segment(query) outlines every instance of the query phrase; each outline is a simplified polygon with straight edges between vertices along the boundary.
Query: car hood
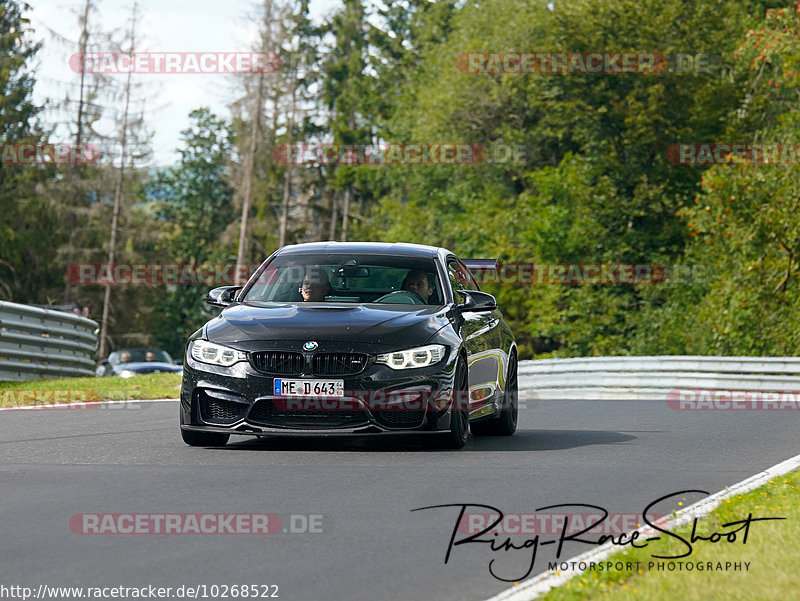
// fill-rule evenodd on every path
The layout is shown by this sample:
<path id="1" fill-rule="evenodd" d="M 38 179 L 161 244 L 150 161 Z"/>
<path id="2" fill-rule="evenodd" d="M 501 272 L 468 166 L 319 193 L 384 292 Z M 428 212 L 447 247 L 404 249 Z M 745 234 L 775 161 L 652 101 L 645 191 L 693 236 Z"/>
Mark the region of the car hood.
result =
<path id="1" fill-rule="evenodd" d="M 126 370 L 139 373 L 150 373 L 155 371 L 172 372 L 182 371 L 180 366 L 171 363 L 159 362 L 154 362 L 130 362 L 114 366 L 115 373 L 120 373 Z"/>
<path id="2" fill-rule="evenodd" d="M 246 303 L 234 305 L 227 308 L 215 319 L 207 324 L 205 333 L 208 339 L 214 342 L 233 344 L 246 351 L 263 345 L 254 344 L 260 341 L 307 341 L 347 343 L 380 347 L 404 345 L 423 344 L 436 332 L 449 323 L 446 306 L 428 306 L 411 308 L 407 305 L 379 305 L 309 304 Z"/>

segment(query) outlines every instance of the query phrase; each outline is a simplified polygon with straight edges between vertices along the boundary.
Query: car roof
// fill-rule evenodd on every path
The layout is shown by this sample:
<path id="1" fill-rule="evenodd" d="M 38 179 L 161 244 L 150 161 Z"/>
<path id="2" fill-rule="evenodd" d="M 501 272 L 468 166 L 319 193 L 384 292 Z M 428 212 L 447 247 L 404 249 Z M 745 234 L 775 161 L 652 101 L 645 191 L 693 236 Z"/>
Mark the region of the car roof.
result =
<path id="1" fill-rule="evenodd" d="M 286 246 L 276 251 L 276 255 L 303 253 L 318 253 L 346 254 L 355 252 L 364 253 L 434 258 L 444 253 L 451 255 L 450 251 L 439 247 L 407 243 L 359 242 L 341 242 L 327 241 L 298 244 Z"/>
<path id="2" fill-rule="evenodd" d="M 155 347 L 128 347 L 119 349 L 109 352 L 109 356 L 114 353 L 120 354 L 125 352 L 140 351 L 146 351 L 163 352 L 169 355 L 169 354 L 166 350 Z"/>
<path id="3" fill-rule="evenodd" d="M 161 351 L 166 352 L 165 350 L 157 347 L 126 347 L 124 348 L 118 349 L 112 352 L 136 351 L 140 351 L 142 350 L 149 351 Z"/>

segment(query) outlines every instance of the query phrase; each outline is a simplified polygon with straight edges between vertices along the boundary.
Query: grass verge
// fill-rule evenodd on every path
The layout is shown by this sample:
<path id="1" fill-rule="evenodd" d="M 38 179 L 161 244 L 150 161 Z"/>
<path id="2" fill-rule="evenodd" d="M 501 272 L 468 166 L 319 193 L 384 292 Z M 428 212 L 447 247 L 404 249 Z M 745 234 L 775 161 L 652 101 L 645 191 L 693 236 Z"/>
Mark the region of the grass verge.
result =
<path id="1" fill-rule="evenodd" d="M 639 562 L 633 570 L 586 571 L 541 597 L 541 601 L 614 601 L 626 599 L 645 599 L 649 601 L 717 601 L 800 600 L 800 547 L 796 544 L 800 537 L 800 472 L 796 471 L 774 478 L 765 485 L 753 491 L 724 501 L 708 515 L 697 522 L 697 533 L 707 537 L 714 533 L 731 533 L 737 526 L 722 527 L 727 523 L 743 520 L 751 513 L 753 518 L 782 517 L 782 521 L 753 522 L 750 526 L 747 541 L 743 544 L 742 530 L 733 543 L 724 538 L 715 543 L 699 540 L 695 542 L 690 556 L 675 560 L 657 559 L 652 555 L 681 555 L 687 550 L 686 544 L 666 534 L 643 549 L 629 549 L 610 555 L 604 562 Z M 691 541 L 692 523 L 673 531 Z M 669 570 L 669 561 L 676 564 L 673 572 Z M 691 572 L 686 569 L 688 563 L 695 565 Z M 696 570 L 698 562 L 704 569 Z M 680 571 L 677 566 L 679 562 L 683 562 Z M 741 569 L 732 569 L 737 563 Z M 718 570 L 720 565 L 729 569 Z"/>
<path id="2" fill-rule="evenodd" d="M 87 377 L 19 382 L 0 382 L 0 407 L 26 406 L 43 404 L 113 400 L 178 398 L 180 389 L 181 373 L 161 373 L 135 376 L 131 378 L 111 377 Z"/>

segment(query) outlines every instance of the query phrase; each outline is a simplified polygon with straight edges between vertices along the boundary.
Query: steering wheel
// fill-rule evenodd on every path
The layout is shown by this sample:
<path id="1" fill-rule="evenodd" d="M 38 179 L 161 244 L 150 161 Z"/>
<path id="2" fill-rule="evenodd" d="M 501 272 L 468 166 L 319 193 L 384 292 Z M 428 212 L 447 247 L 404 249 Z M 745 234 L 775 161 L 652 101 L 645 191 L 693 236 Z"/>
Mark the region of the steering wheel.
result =
<path id="1" fill-rule="evenodd" d="M 407 290 L 396 290 L 378 298 L 372 302 L 379 303 L 409 304 L 422 305 L 428 304 L 423 298 L 415 292 Z"/>

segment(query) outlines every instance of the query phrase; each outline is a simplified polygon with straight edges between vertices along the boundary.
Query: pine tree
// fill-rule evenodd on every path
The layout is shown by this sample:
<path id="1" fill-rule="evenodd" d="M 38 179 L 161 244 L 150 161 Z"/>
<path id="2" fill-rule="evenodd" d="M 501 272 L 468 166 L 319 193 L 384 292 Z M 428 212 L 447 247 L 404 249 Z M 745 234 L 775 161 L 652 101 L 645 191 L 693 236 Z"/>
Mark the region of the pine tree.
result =
<path id="1" fill-rule="evenodd" d="M 48 205 L 48 200 L 43 194 L 43 185 L 55 177 L 55 168 L 27 165 L 17 165 L 3 159 L 0 163 L 0 262 L 0 296 L 19 302 L 47 302 L 54 282 L 60 282 L 64 273 L 52 259 L 51 250 L 63 234 L 57 216 Z M 32 96 L 35 79 L 29 68 L 41 45 L 31 41 L 29 19 L 23 15 L 31 7 L 15 0 L 0 0 L 0 145 L 11 150 L 16 143 L 42 144 L 47 141 L 39 120 L 42 108 L 34 103 Z M 50 231 L 48 238 L 42 235 L 42 231 Z"/>

